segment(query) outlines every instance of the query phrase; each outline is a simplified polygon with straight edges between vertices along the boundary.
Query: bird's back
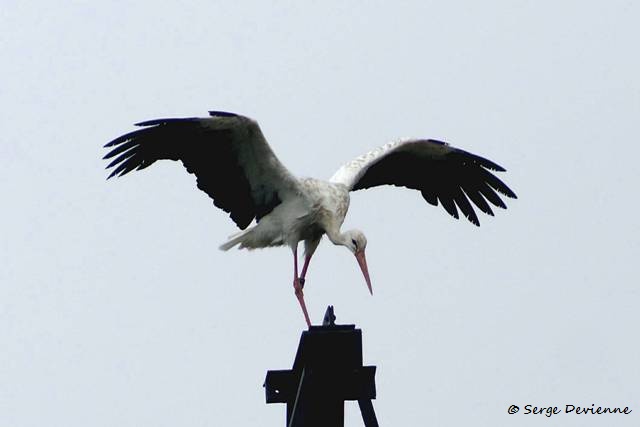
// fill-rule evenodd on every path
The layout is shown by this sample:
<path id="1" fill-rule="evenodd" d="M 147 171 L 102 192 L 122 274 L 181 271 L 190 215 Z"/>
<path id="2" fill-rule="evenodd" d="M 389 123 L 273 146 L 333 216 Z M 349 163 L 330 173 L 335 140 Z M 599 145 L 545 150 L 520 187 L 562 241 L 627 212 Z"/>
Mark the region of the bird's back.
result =
<path id="1" fill-rule="evenodd" d="M 305 178 L 300 180 L 300 184 L 307 198 L 311 201 L 316 218 L 315 220 L 322 228 L 335 227 L 339 228 L 342 224 L 348 210 L 350 201 L 349 192 L 346 186 L 312 178 Z"/>

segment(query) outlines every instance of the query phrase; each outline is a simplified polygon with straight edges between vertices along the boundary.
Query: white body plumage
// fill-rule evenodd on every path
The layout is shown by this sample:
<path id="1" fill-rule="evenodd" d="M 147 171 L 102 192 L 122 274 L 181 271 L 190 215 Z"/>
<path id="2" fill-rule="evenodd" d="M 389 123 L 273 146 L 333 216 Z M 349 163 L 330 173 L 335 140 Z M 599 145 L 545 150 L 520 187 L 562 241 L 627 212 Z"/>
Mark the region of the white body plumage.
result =
<path id="1" fill-rule="evenodd" d="M 237 245 L 240 249 L 244 248 L 253 249 L 286 245 L 293 248 L 301 241 L 305 241 L 305 254 L 311 256 L 315 250 L 321 238 L 326 232 L 332 240 L 337 239 L 349 206 L 349 192 L 344 185 L 310 178 L 303 178 L 298 181 L 301 190 L 291 194 L 286 198 L 267 215 L 249 229 L 233 236 L 221 246 L 222 250 L 227 250 Z"/>

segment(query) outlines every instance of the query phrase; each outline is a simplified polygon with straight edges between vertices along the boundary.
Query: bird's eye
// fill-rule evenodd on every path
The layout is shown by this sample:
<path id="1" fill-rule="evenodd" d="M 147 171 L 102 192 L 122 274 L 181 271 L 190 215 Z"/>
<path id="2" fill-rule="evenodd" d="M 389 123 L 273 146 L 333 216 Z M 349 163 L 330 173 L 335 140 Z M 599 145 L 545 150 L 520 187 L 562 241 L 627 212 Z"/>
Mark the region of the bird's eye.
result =
<path id="1" fill-rule="evenodd" d="M 352 242 L 356 249 L 357 249 L 358 245 L 356 240 L 354 239 L 352 239 Z"/>

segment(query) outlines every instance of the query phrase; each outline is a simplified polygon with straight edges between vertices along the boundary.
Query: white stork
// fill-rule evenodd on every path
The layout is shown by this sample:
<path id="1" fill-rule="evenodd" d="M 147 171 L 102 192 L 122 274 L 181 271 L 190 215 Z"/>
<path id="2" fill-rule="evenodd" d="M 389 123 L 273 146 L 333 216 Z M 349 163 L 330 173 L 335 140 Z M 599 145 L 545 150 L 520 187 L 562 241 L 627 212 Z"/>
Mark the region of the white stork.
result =
<path id="1" fill-rule="evenodd" d="M 497 193 L 516 199 L 515 193 L 489 171 L 506 171 L 502 167 L 491 161 L 436 140 L 407 140 L 392 142 L 363 155 L 344 165 L 327 181 L 293 176 L 274 154 L 256 122 L 248 117 L 226 112 L 212 111 L 208 118 L 173 118 L 152 120 L 138 123 L 143 128 L 118 137 L 104 146 L 114 148 L 103 158 L 108 159 L 117 156 L 106 168 L 116 167 L 107 178 L 146 168 L 160 159 L 181 160 L 188 172 L 196 175 L 198 187 L 213 199 L 214 205 L 226 211 L 242 232 L 229 238 L 220 248 L 226 250 L 236 246 L 249 249 L 288 245 L 293 252 L 294 290 L 303 312 L 307 325 L 311 325 L 303 296 L 303 287 L 309 263 L 323 235 L 327 235 L 333 244 L 345 246 L 355 256 L 371 293 L 372 289 L 365 256 L 366 236 L 359 230 L 340 231 L 349 206 L 349 192 L 384 185 L 402 186 L 419 190 L 426 201 L 435 206 L 440 202 L 445 210 L 457 220 L 459 208 L 469 221 L 479 227 L 479 221 L 470 200 L 484 213 L 494 216 L 489 203 L 501 208 L 507 208 Z M 305 244 L 304 264 L 299 275 L 297 249 L 300 240 Z M 257 224 L 247 229 L 255 218 Z"/>

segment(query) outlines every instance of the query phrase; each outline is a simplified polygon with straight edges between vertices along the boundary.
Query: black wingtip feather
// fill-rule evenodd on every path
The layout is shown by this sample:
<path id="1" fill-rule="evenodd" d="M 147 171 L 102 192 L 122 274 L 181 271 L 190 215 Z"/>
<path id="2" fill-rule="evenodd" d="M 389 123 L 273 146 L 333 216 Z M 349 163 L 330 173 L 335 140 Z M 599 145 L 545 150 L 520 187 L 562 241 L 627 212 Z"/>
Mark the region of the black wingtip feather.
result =
<path id="1" fill-rule="evenodd" d="M 434 206 L 437 206 L 438 204 L 438 200 L 436 195 L 426 192 L 428 191 L 422 190 L 421 193 L 424 199 L 430 204 Z"/>
<path id="2" fill-rule="evenodd" d="M 500 198 L 496 192 L 484 181 L 478 188 L 480 193 L 491 203 L 495 206 L 503 209 L 507 209 L 506 205 Z"/>
<path id="3" fill-rule="evenodd" d="M 113 171 L 107 176 L 107 180 L 111 179 L 112 178 L 117 174 L 115 170 Z"/>
<path id="4" fill-rule="evenodd" d="M 486 183 L 490 185 L 493 189 L 497 191 L 501 194 L 507 197 L 512 199 L 516 199 L 517 197 L 516 195 L 504 182 L 494 175 L 487 171 L 484 171 L 484 176 Z"/>
<path id="5" fill-rule="evenodd" d="M 161 122 L 158 123 L 158 120 L 149 120 L 147 121 L 146 121 L 134 123 L 134 126 L 143 127 L 160 124 Z"/>
<path id="6" fill-rule="evenodd" d="M 454 200 L 459 208 L 467 219 L 468 220 L 475 225 L 478 226 L 480 225 L 479 220 L 472 206 L 467 197 L 464 193 L 459 186 L 454 196 Z"/>
<path id="7" fill-rule="evenodd" d="M 213 110 L 215 111 L 209 111 L 209 115 L 213 117 L 238 117 L 238 114 L 237 114 L 230 112 L 221 111 L 217 111 Z"/>
<path id="8" fill-rule="evenodd" d="M 463 189 L 468 198 L 483 212 L 488 215 L 495 216 L 491 208 L 487 202 L 482 196 L 477 188 L 469 187 L 463 188 Z"/>
<path id="9" fill-rule="evenodd" d="M 106 167 L 107 169 L 112 167 L 119 163 L 127 160 L 131 157 L 135 155 L 137 150 L 137 147 L 133 147 L 123 153 L 115 159 Z"/>
<path id="10" fill-rule="evenodd" d="M 492 170 L 498 172 L 506 172 L 505 168 L 492 161 L 480 156 L 473 154 L 468 153 L 469 156 L 475 161 L 482 166 L 490 170 Z"/>
<path id="11" fill-rule="evenodd" d="M 438 198 L 440 202 L 443 207 L 450 215 L 456 219 L 459 219 L 459 215 L 455 204 L 452 198 L 447 197 L 441 197 L 439 196 Z"/>
<path id="12" fill-rule="evenodd" d="M 131 132 L 130 132 L 123 135 L 111 141 L 104 145 L 104 149 L 105 148 L 121 144 L 134 138 L 142 131 L 140 130 L 136 130 Z"/>
<path id="13" fill-rule="evenodd" d="M 123 143 L 119 145 L 107 153 L 103 158 L 103 160 L 106 160 L 111 158 L 118 154 L 122 153 L 129 150 L 130 148 L 135 146 L 138 145 L 138 141 L 132 139 L 132 140 L 129 141 L 125 143 Z"/>
<path id="14" fill-rule="evenodd" d="M 159 126 L 180 123 L 191 123 L 199 121 L 203 119 L 196 117 L 187 117 L 183 118 L 168 118 L 154 119 L 141 122 L 135 123 L 135 126 L 143 127 L 154 126 Z"/>
<path id="15" fill-rule="evenodd" d="M 102 147 L 105 148 L 111 147 L 120 143 L 127 139 L 128 139 L 129 134 L 128 134 L 117 138 L 107 143 Z"/>

